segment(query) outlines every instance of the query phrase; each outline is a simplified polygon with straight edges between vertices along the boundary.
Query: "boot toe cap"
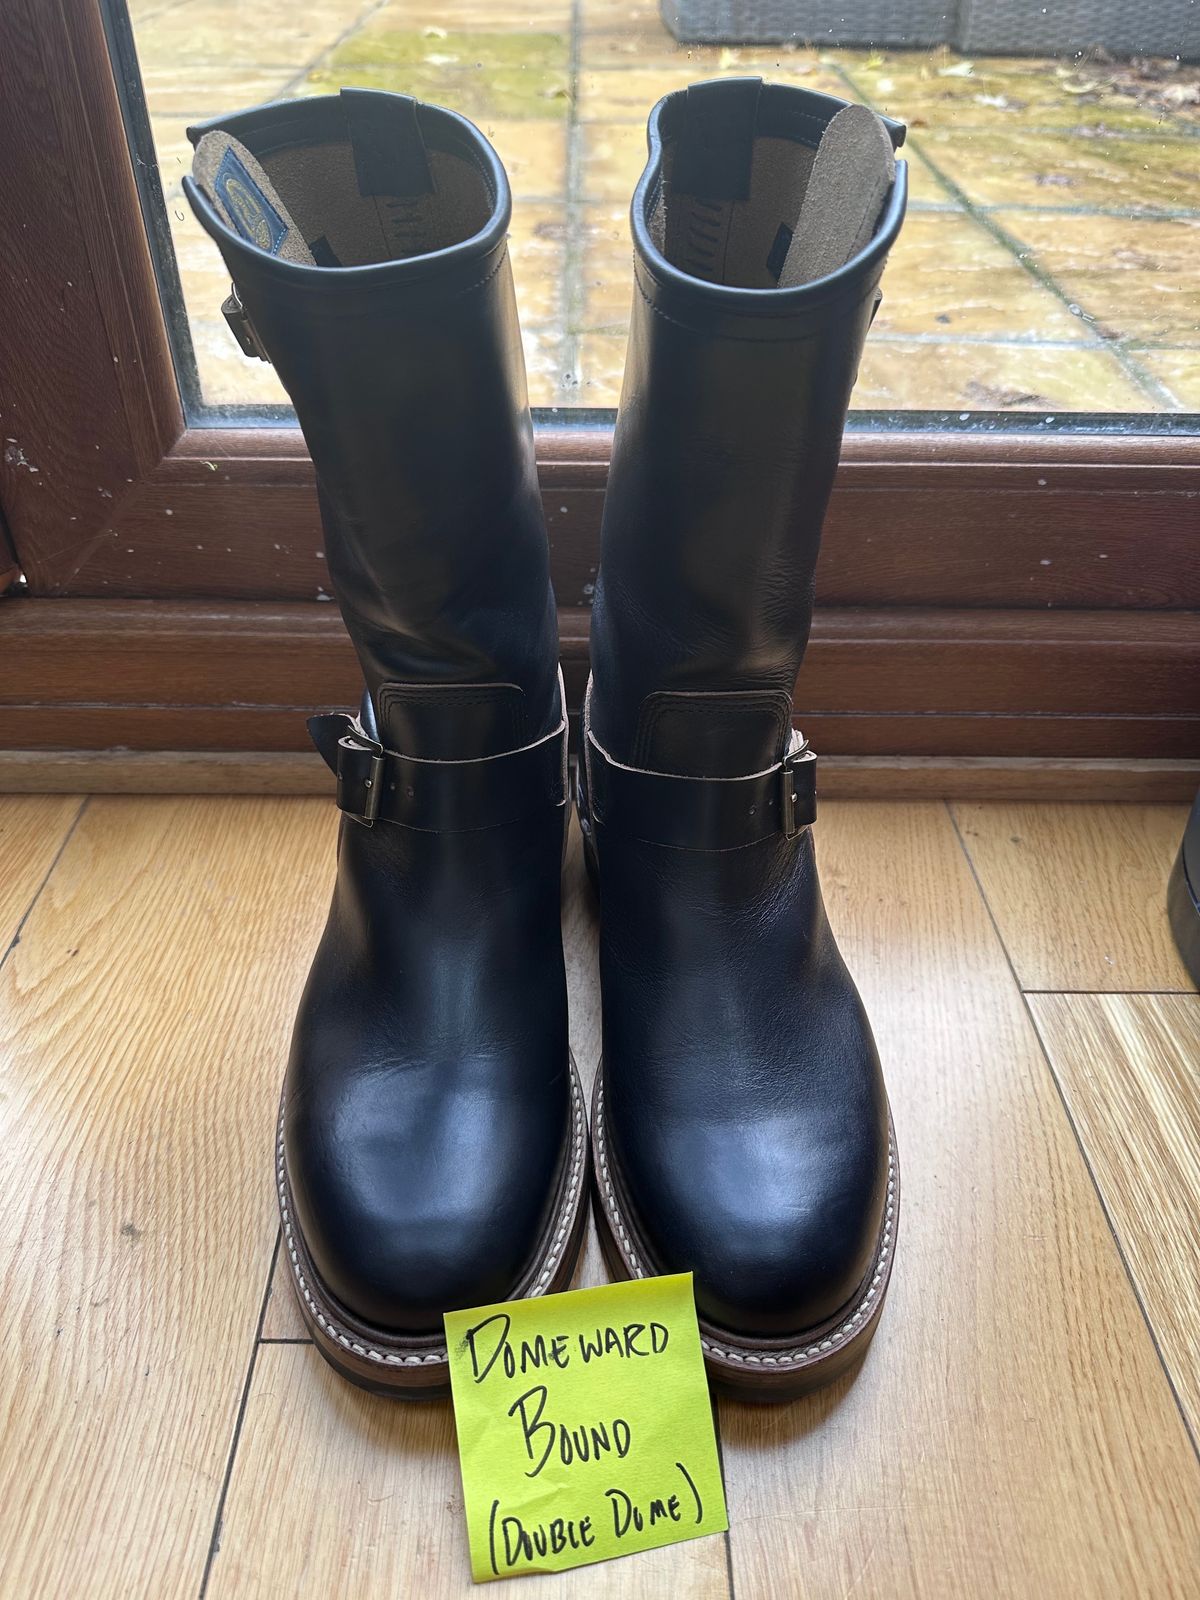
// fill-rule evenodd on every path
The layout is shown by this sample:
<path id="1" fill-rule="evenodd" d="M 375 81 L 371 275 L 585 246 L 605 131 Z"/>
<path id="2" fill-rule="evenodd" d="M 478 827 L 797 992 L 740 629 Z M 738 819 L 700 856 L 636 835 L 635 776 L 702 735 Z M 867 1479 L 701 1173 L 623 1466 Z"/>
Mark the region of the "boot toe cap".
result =
<path id="1" fill-rule="evenodd" d="M 443 1312 L 509 1299 L 529 1268 L 553 1197 L 561 1144 L 552 1109 L 531 1118 L 461 1103 L 443 1106 L 443 1117 L 399 1126 L 377 1106 L 341 1116 L 297 1116 L 289 1120 L 285 1138 L 287 1168 L 297 1223 L 320 1284 L 355 1320 L 389 1334 L 440 1334 Z"/>
<path id="2" fill-rule="evenodd" d="M 336 1229 L 321 1223 L 310 1205 L 304 1226 L 306 1246 L 326 1291 L 356 1320 L 390 1334 L 425 1335 L 440 1332 L 443 1312 L 505 1299 L 513 1290 L 523 1263 L 500 1228 L 489 1225 L 474 1206 L 436 1209 L 421 1219 L 407 1219 L 401 1228 L 360 1207 L 356 1216 L 343 1198 L 325 1207 L 338 1218 Z"/>
<path id="3" fill-rule="evenodd" d="M 870 1274 L 878 1248 L 886 1201 L 887 1173 L 886 1135 L 878 1149 L 869 1131 L 859 1129 L 854 1152 L 810 1144 L 806 1160 L 804 1139 L 731 1139 L 728 1130 L 685 1159 L 660 1152 L 642 1172 L 654 1174 L 652 1182 L 633 1183 L 633 1205 L 640 1231 L 661 1271 L 693 1271 L 698 1312 L 707 1323 L 745 1338 L 784 1338 L 820 1330 L 854 1307 Z"/>

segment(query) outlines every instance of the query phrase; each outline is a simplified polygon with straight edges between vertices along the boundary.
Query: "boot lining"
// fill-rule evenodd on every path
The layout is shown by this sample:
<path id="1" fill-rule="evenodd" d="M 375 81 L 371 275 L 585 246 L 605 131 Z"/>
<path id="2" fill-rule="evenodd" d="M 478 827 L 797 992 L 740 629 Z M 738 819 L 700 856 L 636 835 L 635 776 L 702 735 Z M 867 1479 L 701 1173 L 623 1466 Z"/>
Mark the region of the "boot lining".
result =
<path id="1" fill-rule="evenodd" d="M 713 180 L 714 195 L 703 194 L 704 174 L 697 179 L 692 151 L 687 190 L 675 183 L 680 146 L 670 138 L 664 144 L 661 182 L 650 202 L 646 221 L 655 243 L 672 265 L 703 281 L 747 289 L 793 287 L 838 269 L 862 249 L 875 231 L 896 172 L 889 136 L 881 120 L 863 107 L 849 106 L 838 112 L 825 127 L 818 150 L 793 138 L 759 134 L 752 139 L 744 198 L 727 198 L 719 191 L 725 176 Z"/>
<path id="2" fill-rule="evenodd" d="M 219 128 L 205 135 L 196 148 L 195 177 L 227 222 L 244 235 L 244 229 L 231 213 L 211 179 L 226 151 L 234 151 L 252 183 L 264 173 L 268 181 L 262 189 L 305 242 L 308 250 L 279 252 L 324 266 L 356 266 L 410 258 L 458 244 L 483 230 L 493 214 L 495 198 L 478 167 L 467 156 L 432 148 L 426 152 L 432 185 L 430 192 L 417 194 L 360 194 L 354 148 L 349 139 L 280 146 L 255 157 L 229 133 Z"/>

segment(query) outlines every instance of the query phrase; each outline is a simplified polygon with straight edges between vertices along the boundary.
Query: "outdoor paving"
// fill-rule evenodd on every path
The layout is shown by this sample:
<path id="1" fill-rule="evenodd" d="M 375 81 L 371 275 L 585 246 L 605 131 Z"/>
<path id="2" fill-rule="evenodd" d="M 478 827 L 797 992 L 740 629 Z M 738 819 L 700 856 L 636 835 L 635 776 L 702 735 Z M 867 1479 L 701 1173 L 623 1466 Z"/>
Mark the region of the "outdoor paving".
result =
<path id="1" fill-rule="evenodd" d="M 270 367 L 243 358 L 219 314 L 227 283 L 217 252 L 188 214 L 179 186 L 189 155 L 187 123 L 265 100 L 333 91 L 345 84 L 401 91 L 450 106 L 475 120 L 496 146 L 509 172 L 515 203 L 510 242 L 534 406 L 616 405 L 632 289 L 627 209 L 645 157 L 645 115 L 660 95 L 700 78 L 753 74 L 859 99 L 908 123 L 910 214 L 884 278 L 884 299 L 861 366 L 854 404 L 861 409 L 1035 412 L 1200 411 L 1200 69 L 1152 63 L 1134 65 L 797 47 L 686 47 L 674 42 L 649 0 L 499 0 L 310 0 L 129 0 L 136 41 L 204 399 L 211 406 L 280 404 L 285 399 Z"/>

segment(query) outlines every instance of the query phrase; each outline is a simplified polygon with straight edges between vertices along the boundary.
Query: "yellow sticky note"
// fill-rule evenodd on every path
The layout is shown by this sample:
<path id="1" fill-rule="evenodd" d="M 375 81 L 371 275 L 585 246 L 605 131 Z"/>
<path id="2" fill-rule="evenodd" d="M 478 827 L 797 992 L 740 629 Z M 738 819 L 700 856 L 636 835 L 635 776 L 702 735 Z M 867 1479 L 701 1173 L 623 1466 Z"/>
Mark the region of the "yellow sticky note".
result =
<path id="1" fill-rule="evenodd" d="M 690 1274 L 632 1281 L 446 1314 L 445 1325 L 473 1575 L 480 1582 L 529 1572 L 556 1571 L 722 1531 L 727 1519 Z"/>

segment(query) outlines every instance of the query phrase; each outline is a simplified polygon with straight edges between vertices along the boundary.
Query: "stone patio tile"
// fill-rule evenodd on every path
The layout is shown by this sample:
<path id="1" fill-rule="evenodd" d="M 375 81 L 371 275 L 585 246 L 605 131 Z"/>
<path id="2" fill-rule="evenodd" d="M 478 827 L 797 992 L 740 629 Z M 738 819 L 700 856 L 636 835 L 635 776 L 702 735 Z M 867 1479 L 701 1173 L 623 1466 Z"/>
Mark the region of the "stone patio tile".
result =
<path id="1" fill-rule="evenodd" d="M 196 121 L 304 92 L 302 88 L 291 87 L 297 70 L 284 65 L 229 66 L 187 64 L 173 61 L 150 67 L 143 62 L 142 75 L 145 98 L 152 120 L 173 116 L 184 122 Z"/>
<path id="2" fill-rule="evenodd" d="M 565 197 L 567 136 L 565 122 L 517 121 L 484 118 L 478 125 L 496 148 L 506 169 L 515 202 Z"/>
<path id="3" fill-rule="evenodd" d="M 189 3 L 189 0 L 126 0 L 126 8 L 132 22 L 136 26 L 148 18 L 168 8 Z"/>
<path id="4" fill-rule="evenodd" d="M 618 331 L 623 338 L 628 326 L 634 290 L 632 253 L 627 206 L 615 203 L 588 206 L 583 217 L 583 248 L 581 269 L 582 301 L 578 318 L 578 328 L 589 331 Z"/>
<path id="5" fill-rule="evenodd" d="M 1136 351 L 1136 361 L 1152 374 L 1168 390 L 1181 410 L 1200 413 L 1200 346 L 1187 349 L 1149 349 Z"/>
<path id="6" fill-rule="evenodd" d="M 361 33 L 405 31 L 419 32 L 435 41 L 442 33 L 485 32 L 520 33 L 530 31 L 550 31 L 568 34 L 571 26 L 572 0 L 487 0 L 390 0 L 376 11 L 366 4 L 363 9 L 367 14 Z"/>
<path id="7" fill-rule="evenodd" d="M 630 123 L 610 124 L 593 123 L 582 127 L 579 134 L 582 142 L 581 181 L 582 197 L 589 201 L 622 203 L 628 205 L 634 188 L 646 162 L 646 137 L 643 125 Z"/>
<path id="8" fill-rule="evenodd" d="M 509 232 L 509 245 L 519 313 L 522 323 L 550 325 L 560 329 L 566 324 L 563 286 L 567 247 L 566 207 L 561 203 L 528 203 L 515 208 Z"/>
<path id="9" fill-rule="evenodd" d="M 272 367 L 267 363 L 250 359 L 240 350 L 224 320 L 192 317 L 189 321 L 201 382 L 203 400 L 211 406 L 242 406 L 291 405 Z"/>
<path id="10" fill-rule="evenodd" d="M 958 209 L 959 203 L 949 192 L 938 176 L 909 139 L 901 149 L 898 155 L 908 164 L 909 208 L 940 208 L 952 210 Z M 854 99 L 853 92 L 846 90 L 846 98 Z"/>
<path id="11" fill-rule="evenodd" d="M 997 212 L 996 220 L 1028 250 L 1032 261 L 1051 276 L 1094 322 L 1094 329 L 1103 335 L 1177 345 L 1200 345 L 1200 219 L 1154 219 Z"/>
<path id="12" fill-rule="evenodd" d="M 675 43 L 662 20 L 657 0 L 579 0 L 581 29 L 584 34 L 600 32 L 626 33 L 632 35 L 659 34 L 671 43 Z"/>
<path id="13" fill-rule="evenodd" d="M 522 332 L 527 374 L 530 407 L 554 407 L 560 402 L 563 392 L 563 375 L 562 334 L 558 328 L 537 328 L 523 326 Z"/>
<path id="14" fill-rule="evenodd" d="M 251 70 L 260 63 L 290 67 L 294 73 L 305 66 L 367 12 L 367 0 L 307 0 L 299 5 L 293 0 L 256 0 L 250 5 L 237 0 L 206 0 L 202 3 L 166 9 L 148 17 L 136 27 L 136 47 L 144 69 L 168 68 L 186 72 L 199 64 Z"/>
<path id="15" fill-rule="evenodd" d="M 581 406 L 598 407 L 615 407 L 619 402 L 627 342 L 625 335 L 589 333 L 580 340 L 578 366 L 579 380 L 575 402 Z"/>
<path id="16" fill-rule="evenodd" d="M 1037 282 L 978 222 L 961 212 L 914 212 L 906 220 L 885 272 L 882 303 L 873 328 L 880 333 L 937 334 L 951 339 L 956 335 L 1074 341 L 1091 338 L 1094 332 L 1068 311 L 1051 291 Z"/>
<path id="17" fill-rule="evenodd" d="M 944 51 L 845 55 L 845 68 L 857 86 L 879 109 L 908 122 L 914 129 L 1015 128 L 1023 132 L 1036 128 L 1077 128 L 1159 132 L 1172 120 L 1114 88 L 1111 74 L 1105 69 L 1039 59 L 973 57 L 964 59 Z"/>
<path id="18" fill-rule="evenodd" d="M 931 343 L 868 339 L 852 401 L 853 409 L 932 409 L 965 412 L 997 410 L 1052 413 L 1079 411 L 1154 411 L 1157 405 L 1124 372 L 1115 356 L 1104 350 L 992 343 Z"/>
<path id="19" fill-rule="evenodd" d="M 1027 204 L 1042 207 L 1109 207 L 1133 214 L 1200 204 L 1197 182 L 1200 145 L 1194 138 L 1152 140 L 1124 139 L 1103 135 L 1085 137 L 1068 132 L 1042 134 L 979 130 L 965 135 L 932 128 L 912 135 L 912 144 L 958 185 L 971 202 L 983 205 Z"/>

